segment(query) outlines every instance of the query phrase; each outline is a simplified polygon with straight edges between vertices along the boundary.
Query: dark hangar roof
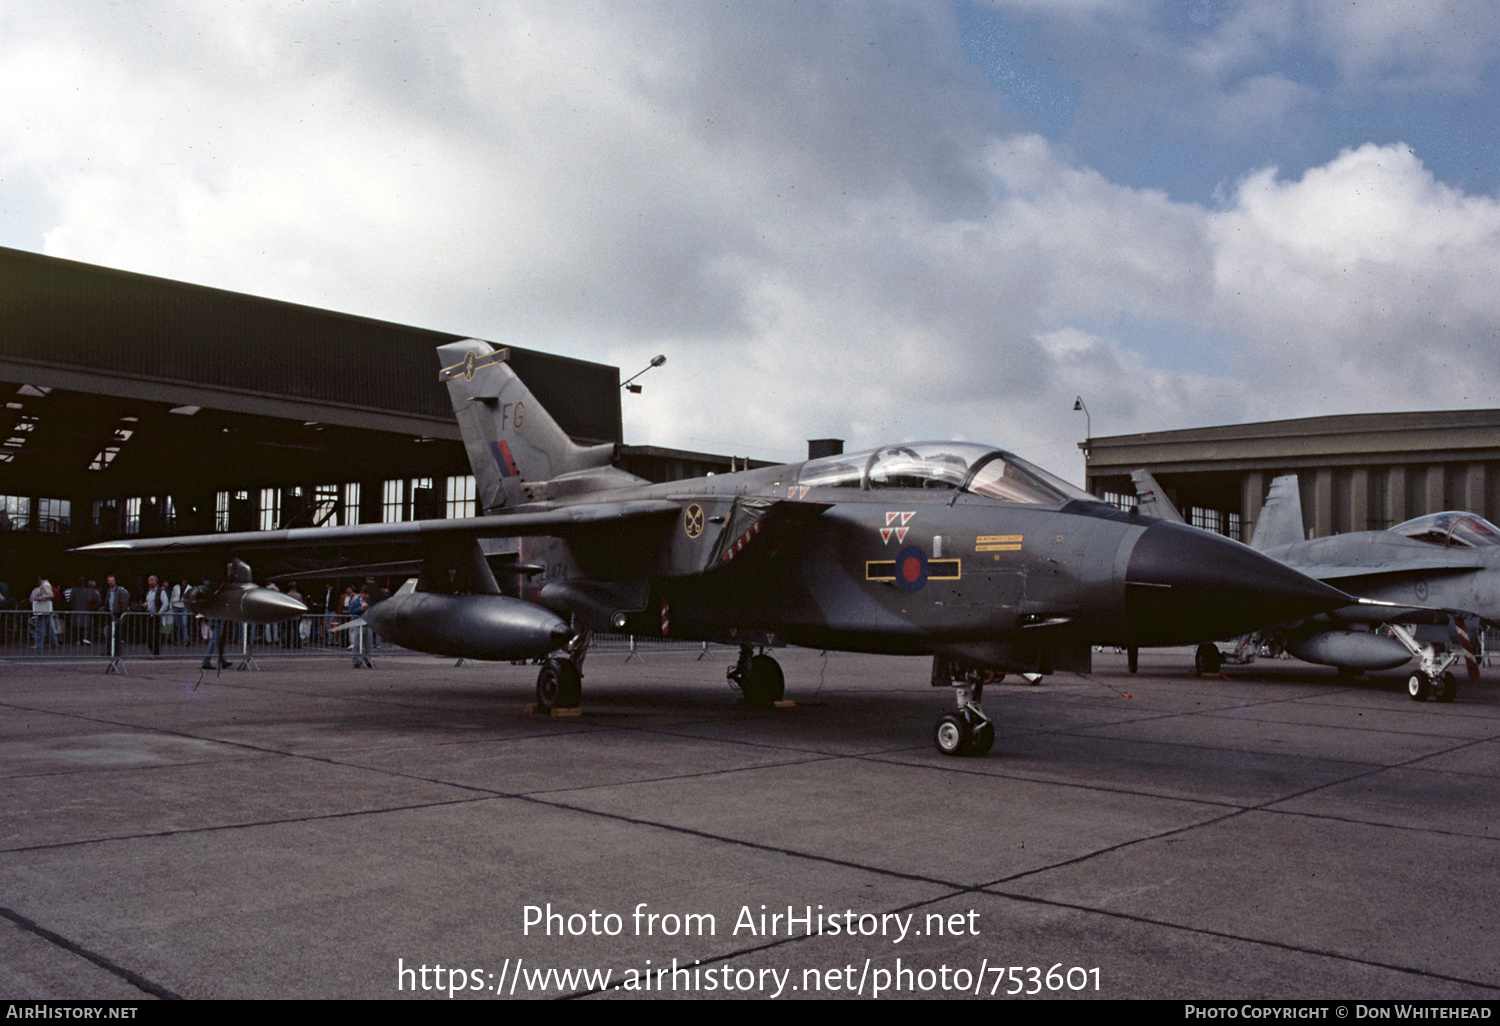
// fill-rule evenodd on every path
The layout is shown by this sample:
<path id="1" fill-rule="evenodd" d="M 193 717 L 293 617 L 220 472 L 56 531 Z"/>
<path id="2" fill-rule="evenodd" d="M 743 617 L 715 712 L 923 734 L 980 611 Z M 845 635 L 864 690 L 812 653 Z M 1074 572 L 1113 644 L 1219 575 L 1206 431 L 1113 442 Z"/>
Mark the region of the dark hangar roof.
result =
<path id="1" fill-rule="evenodd" d="M 463 337 L 13 250 L 0 250 L 0 380 L 266 415 L 456 439 L 458 435 L 446 391 L 437 381 L 436 345 Z M 511 364 L 566 431 L 582 442 L 621 441 L 618 368 L 511 347 Z"/>

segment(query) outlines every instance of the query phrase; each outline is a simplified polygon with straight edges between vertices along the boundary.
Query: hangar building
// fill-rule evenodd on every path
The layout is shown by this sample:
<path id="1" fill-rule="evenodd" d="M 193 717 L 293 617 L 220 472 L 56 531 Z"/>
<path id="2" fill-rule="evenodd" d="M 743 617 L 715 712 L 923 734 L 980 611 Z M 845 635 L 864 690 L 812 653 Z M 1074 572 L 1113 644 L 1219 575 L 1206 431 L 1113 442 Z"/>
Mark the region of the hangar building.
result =
<path id="1" fill-rule="evenodd" d="M 1135 501 L 1130 471 L 1146 467 L 1190 522 L 1248 542 L 1273 477 L 1296 472 L 1302 497 L 1304 522 L 1311 537 L 1386 528 L 1426 513 L 1459 509 L 1500 521 L 1500 409 L 1342 415 L 1093 438 L 1083 443 L 1087 457 L 1087 487 L 1093 493 L 1127 507 Z"/>
<path id="2" fill-rule="evenodd" d="M 435 347 L 458 336 L 0 248 L 0 548 L 0 577 L 23 597 L 38 571 L 69 578 L 74 572 L 103 573 L 102 568 L 76 566 L 66 549 L 111 537 L 265 529 L 292 525 L 369 523 L 474 514 L 474 485 L 445 387 L 438 383 Z M 622 441 L 620 374 L 615 367 L 511 347 L 511 364 L 568 433 L 582 444 Z M 622 447 L 621 464 L 639 475 L 661 481 L 731 468 L 730 458 L 649 447 Z"/>

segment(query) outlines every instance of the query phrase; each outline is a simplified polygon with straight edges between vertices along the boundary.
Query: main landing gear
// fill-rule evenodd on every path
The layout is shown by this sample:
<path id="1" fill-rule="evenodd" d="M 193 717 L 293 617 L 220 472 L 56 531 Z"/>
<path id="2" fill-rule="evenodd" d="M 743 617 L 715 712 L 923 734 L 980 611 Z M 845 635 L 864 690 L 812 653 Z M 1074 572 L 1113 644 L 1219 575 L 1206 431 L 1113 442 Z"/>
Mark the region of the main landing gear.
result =
<path id="1" fill-rule="evenodd" d="M 586 633 L 574 637 L 563 650 L 553 653 L 543 662 L 536 685 L 536 705 L 543 709 L 568 709 L 577 708 L 581 701 L 582 666 L 591 636 Z"/>
<path id="2" fill-rule="evenodd" d="M 995 737 L 994 725 L 980 706 L 985 677 L 995 680 L 1003 679 L 1003 675 L 993 675 L 974 668 L 959 670 L 960 676 L 955 680 L 955 666 L 943 656 L 934 656 L 932 682 L 934 686 L 954 687 L 958 711 L 940 716 L 934 727 L 933 740 L 938 751 L 947 756 L 983 756 L 991 750 Z"/>
<path id="3" fill-rule="evenodd" d="M 740 690 L 747 705 L 759 708 L 769 707 L 783 698 L 785 687 L 784 674 L 778 662 L 762 650 L 758 655 L 751 644 L 741 644 L 738 662 L 727 670 L 726 675 L 732 686 Z"/>

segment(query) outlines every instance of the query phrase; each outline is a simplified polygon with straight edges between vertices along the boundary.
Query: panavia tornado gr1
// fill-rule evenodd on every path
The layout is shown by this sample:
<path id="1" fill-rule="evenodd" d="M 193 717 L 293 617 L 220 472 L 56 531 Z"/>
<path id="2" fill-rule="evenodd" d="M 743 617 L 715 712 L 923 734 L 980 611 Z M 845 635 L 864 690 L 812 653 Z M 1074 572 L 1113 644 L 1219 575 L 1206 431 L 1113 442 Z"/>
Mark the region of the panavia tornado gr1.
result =
<path id="1" fill-rule="evenodd" d="M 1004 450 L 965 442 L 904 443 L 774 467 L 660 484 L 651 484 L 614 467 L 614 446 L 575 446 L 506 364 L 507 350 L 473 338 L 438 347 L 439 365 L 461 427 L 484 513 L 472 518 L 112 542 L 90 548 L 152 550 L 210 548 L 235 556 L 255 550 L 393 545 L 408 548 L 415 579 L 364 615 L 380 635 L 415 650 L 480 659 L 545 658 L 536 687 L 539 702 L 556 706 L 578 705 L 587 640 L 594 631 L 729 643 L 740 652 L 728 675 L 752 705 L 782 698 L 784 675 L 770 651 L 781 645 L 930 657 L 933 684 L 954 687 L 958 708 L 937 720 L 934 742 L 945 755 L 978 755 L 990 750 L 995 729 L 980 705 L 982 686 L 997 673 L 1087 672 L 1093 644 L 1127 647 L 1178 644 L 1238 634 L 1350 604 L 1349 596 L 1228 539 L 1116 509 Z"/>

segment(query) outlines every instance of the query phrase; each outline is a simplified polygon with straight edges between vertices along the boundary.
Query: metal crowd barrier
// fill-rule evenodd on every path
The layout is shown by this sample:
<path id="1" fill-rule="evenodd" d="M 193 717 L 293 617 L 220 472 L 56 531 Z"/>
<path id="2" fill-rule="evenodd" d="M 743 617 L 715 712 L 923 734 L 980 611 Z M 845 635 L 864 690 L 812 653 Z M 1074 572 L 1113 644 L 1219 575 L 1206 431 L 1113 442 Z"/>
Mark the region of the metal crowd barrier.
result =
<path id="1" fill-rule="evenodd" d="M 106 612 L 58 612 L 37 615 L 25 610 L 0 611 L 0 661 L 21 661 L 37 659 L 101 659 L 109 662 L 174 658 L 202 660 L 208 658 L 213 622 L 181 613 L 155 614 L 128 612 L 116 619 Z M 225 623 L 224 660 L 239 662 L 253 656 L 336 656 L 367 655 L 376 642 L 367 628 L 336 632 L 330 629 L 352 618 L 338 615 L 309 615 L 269 626 Z"/>
<path id="2" fill-rule="evenodd" d="M 0 611 L 0 663 L 40 660 L 101 660 L 110 668 L 128 672 L 129 662 L 168 659 L 204 661 L 218 653 L 210 653 L 212 621 L 183 614 L 153 614 L 129 611 L 117 619 L 104 612 L 62 611 L 40 616 L 24 610 Z M 311 615 L 267 626 L 226 623 L 224 629 L 223 660 L 232 666 L 253 668 L 258 657 L 349 657 L 353 666 L 369 666 L 382 655 L 418 654 L 383 641 L 367 627 L 335 631 L 335 627 L 352 619 L 346 615 Z M 668 638 L 643 638 L 599 633 L 592 639 L 592 650 L 598 654 L 630 660 L 658 654 L 704 656 L 721 648 L 732 654 L 734 648 Z"/>

